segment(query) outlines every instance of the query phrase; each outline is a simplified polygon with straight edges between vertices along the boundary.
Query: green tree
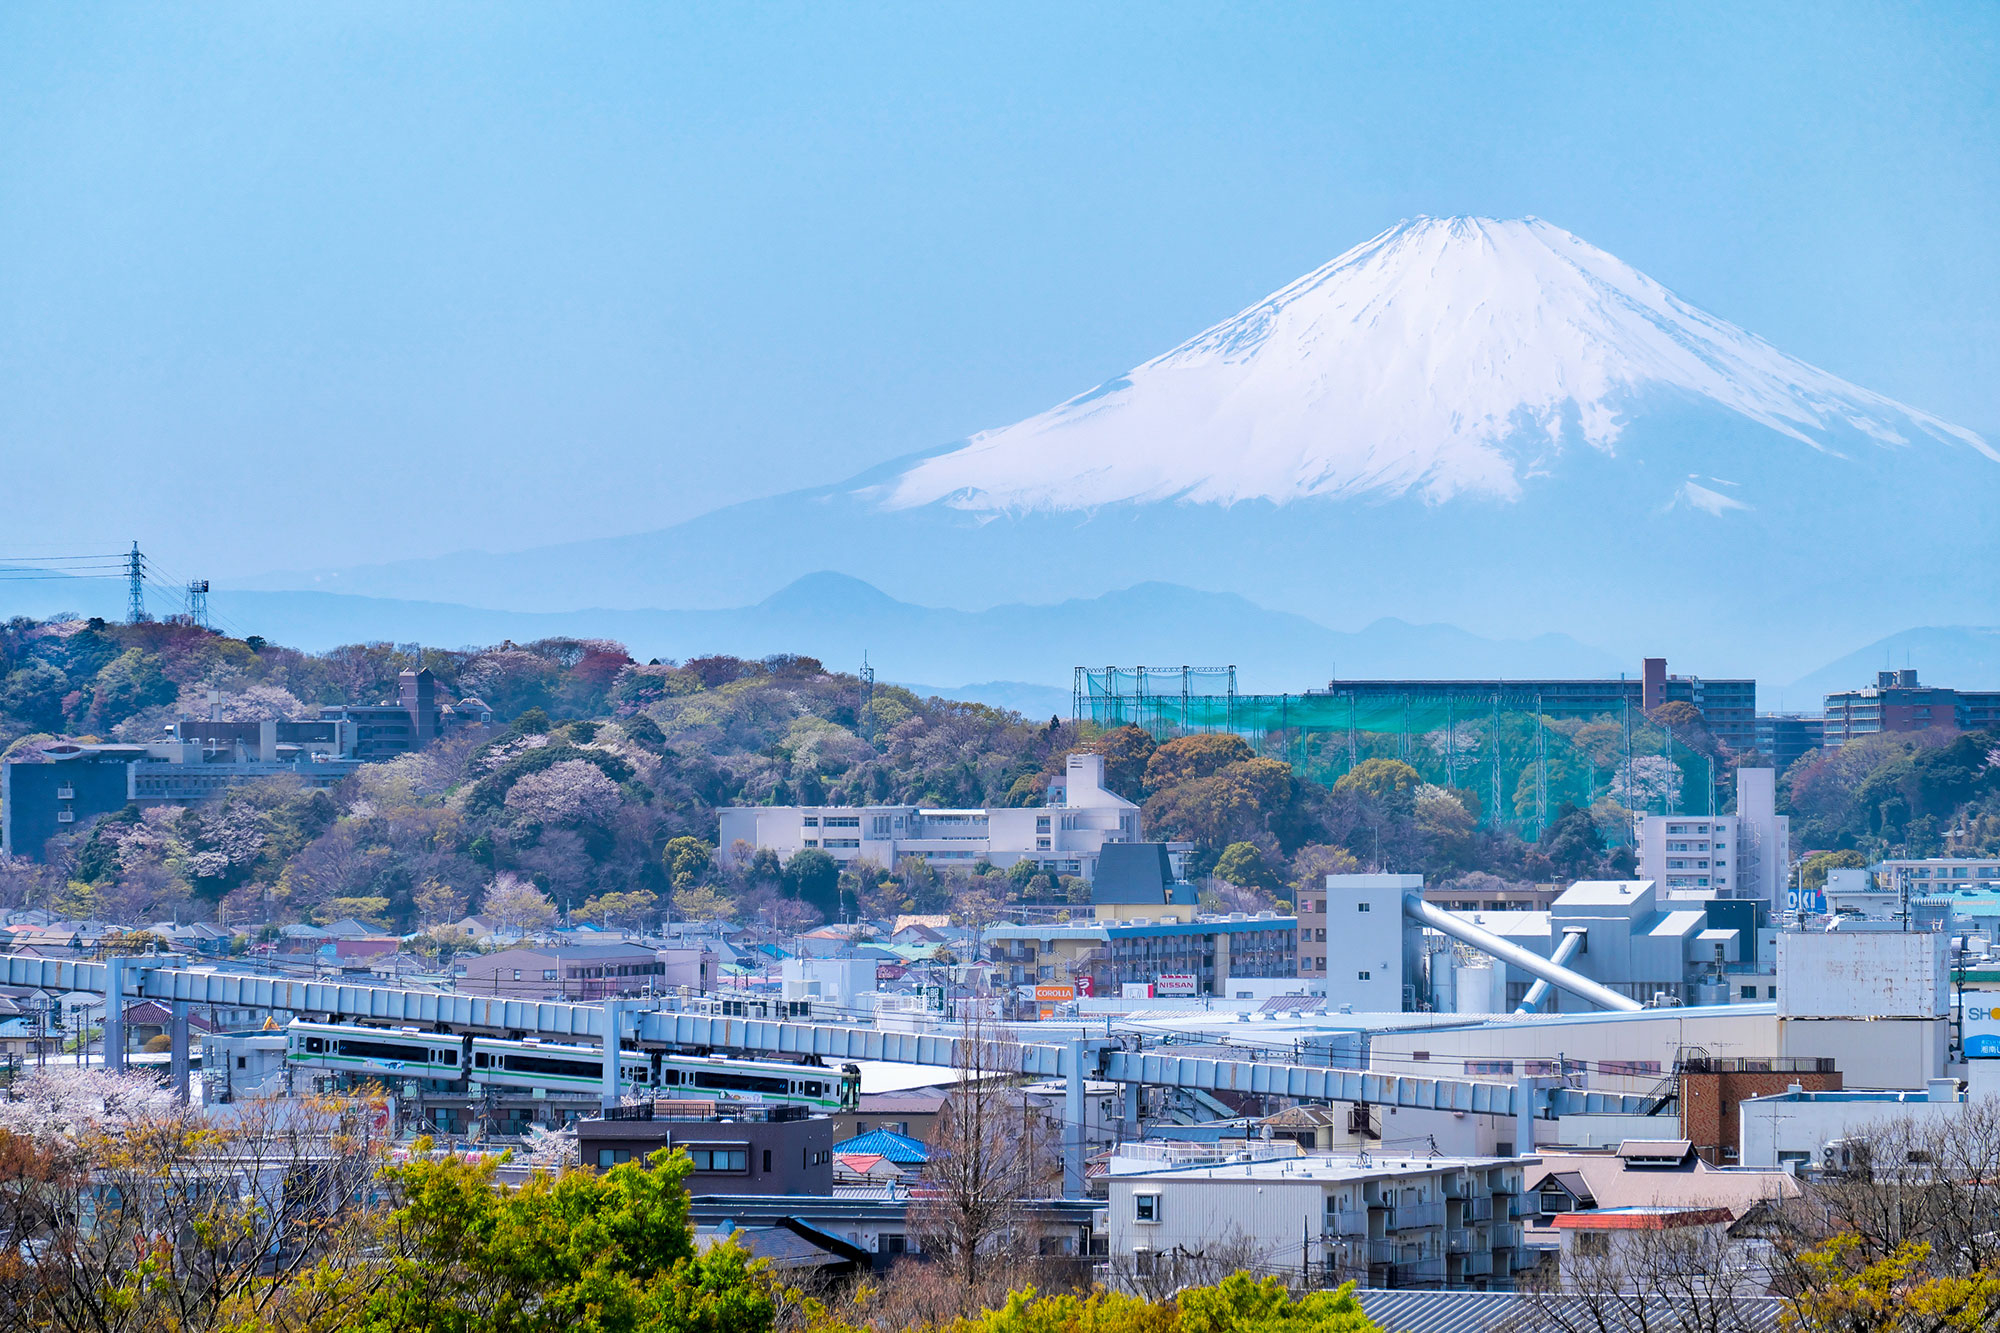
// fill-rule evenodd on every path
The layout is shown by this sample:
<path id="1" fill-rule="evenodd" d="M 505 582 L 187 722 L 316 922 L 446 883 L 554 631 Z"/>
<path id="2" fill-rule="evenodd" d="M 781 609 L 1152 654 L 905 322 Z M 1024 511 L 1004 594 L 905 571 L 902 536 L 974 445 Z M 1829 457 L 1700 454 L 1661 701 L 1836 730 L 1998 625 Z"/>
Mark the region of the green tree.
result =
<path id="1" fill-rule="evenodd" d="M 785 895 L 820 912 L 823 918 L 830 920 L 838 915 L 840 907 L 838 887 L 839 866 L 832 856 L 819 848 L 804 848 L 784 863 L 781 883 Z"/>
<path id="2" fill-rule="evenodd" d="M 1240 888 L 1270 891 L 1278 886 L 1278 881 L 1259 848 L 1251 842 L 1236 842 L 1227 846 L 1218 859 L 1213 872 L 1216 877 Z"/>
<path id="3" fill-rule="evenodd" d="M 1557 873 L 1572 878 L 1585 878 L 1599 871 L 1604 857 L 1605 845 L 1603 837 L 1590 813 L 1565 802 L 1541 839 L 1541 849 Z"/>
<path id="4" fill-rule="evenodd" d="M 362 1287 L 355 1312 L 341 1325 L 346 1333 L 473 1333 L 494 1328 L 521 1333 L 638 1333 L 658 1329 L 699 1330 L 703 1333 L 768 1333 L 776 1311 L 769 1286 L 738 1246 L 723 1243 L 697 1255 L 687 1213 L 686 1154 L 661 1152 L 599 1175 L 579 1170 L 534 1174 L 517 1189 L 496 1188 L 494 1158 L 475 1163 L 451 1156 L 432 1158 L 423 1139 L 412 1159 L 385 1172 L 390 1192 L 401 1200 L 385 1227 L 386 1262 L 320 1275 L 329 1286 L 351 1281 Z"/>
<path id="5" fill-rule="evenodd" d="M 1145 787 L 1151 793 L 1190 781 L 1216 775 L 1229 766 L 1254 759 L 1254 752 L 1244 738 L 1228 733 L 1204 733 L 1177 738 L 1159 746 L 1152 754 L 1145 767 Z"/>
<path id="6" fill-rule="evenodd" d="M 1811 892 L 1817 891 L 1825 885 L 1830 870 L 1845 868 L 1866 868 L 1869 859 L 1859 851 L 1846 849 L 1815 853 L 1803 859 L 1800 870 L 1802 891 Z"/>
<path id="7" fill-rule="evenodd" d="M 685 920 L 719 920 L 730 916 L 735 912 L 734 904 L 711 886 L 699 885 L 691 888 L 673 891 L 671 900 L 674 912 Z"/>
<path id="8" fill-rule="evenodd" d="M 1104 758 L 1105 784 L 1110 790 L 1137 802 L 1146 794 L 1146 776 L 1149 763 L 1158 747 L 1152 735 L 1138 726 L 1127 725 L 1108 732 L 1086 747 Z"/>
<path id="9" fill-rule="evenodd" d="M 1417 769 L 1398 759 L 1372 758 L 1357 764 L 1334 783 L 1333 791 L 1340 794 L 1359 794 L 1381 801 L 1392 801 L 1402 798 L 1409 798 L 1422 783 L 1422 778 Z"/>
<path id="10" fill-rule="evenodd" d="M 706 841 L 689 836 L 678 836 L 668 841 L 663 853 L 663 865 L 672 886 L 676 891 L 691 888 L 710 868 L 715 848 Z"/>

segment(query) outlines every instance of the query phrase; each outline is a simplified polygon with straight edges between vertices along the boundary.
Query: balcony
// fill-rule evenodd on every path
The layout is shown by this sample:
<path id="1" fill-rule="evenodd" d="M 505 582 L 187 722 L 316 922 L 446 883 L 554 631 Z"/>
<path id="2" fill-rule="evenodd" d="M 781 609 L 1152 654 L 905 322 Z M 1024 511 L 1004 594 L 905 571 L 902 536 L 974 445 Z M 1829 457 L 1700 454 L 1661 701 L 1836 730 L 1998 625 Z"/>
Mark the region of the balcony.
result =
<path id="1" fill-rule="evenodd" d="M 1510 1249 L 1519 1247 L 1521 1239 L 1521 1227 L 1512 1223 L 1501 1223 L 1491 1227 L 1488 1233 L 1491 1247 L 1495 1249 Z"/>
<path id="2" fill-rule="evenodd" d="M 1489 1221 L 1493 1217 L 1494 1200 L 1490 1197 L 1479 1197 L 1465 1201 L 1463 1214 L 1464 1220 L 1468 1223 L 1479 1223 Z"/>
<path id="3" fill-rule="evenodd" d="M 1473 1233 L 1463 1229 L 1450 1229 L 1445 1232 L 1445 1248 L 1447 1253 L 1462 1254 L 1470 1252 L 1473 1247 Z"/>
<path id="4" fill-rule="evenodd" d="M 1387 1225 L 1390 1230 L 1407 1230 L 1432 1228 L 1442 1226 L 1444 1222 L 1444 1205 L 1440 1203 L 1406 1205 L 1396 1209 L 1390 1216 Z"/>
<path id="5" fill-rule="evenodd" d="M 1461 1271 L 1464 1276 L 1471 1277 L 1490 1275 L 1494 1269 L 1493 1255 L 1489 1252 L 1476 1251 L 1465 1254 Z"/>
<path id="6" fill-rule="evenodd" d="M 1382 1239 L 1374 1239 L 1361 1244 L 1360 1248 L 1369 1264 L 1393 1264 L 1402 1256 L 1403 1246 L 1396 1242 Z"/>
<path id="7" fill-rule="evenodd" d="M 1342 1236 L 1359 1235 L 1366 1235 L 1368 1228 L 1368 1213 L 1364 1210 L 1331 1210 L 1326 1215 L 1327 1229 L 1333 1234 Z"/>
<path id="8" fill-rule="evenodd" d="M 1445 1276 L 1443 1259 L 1434 1258 L 1393 1265 L 1392 1274 L 1392 1285 L 1401 1288 L 1420 1288 L 1441 1286 Z"/>

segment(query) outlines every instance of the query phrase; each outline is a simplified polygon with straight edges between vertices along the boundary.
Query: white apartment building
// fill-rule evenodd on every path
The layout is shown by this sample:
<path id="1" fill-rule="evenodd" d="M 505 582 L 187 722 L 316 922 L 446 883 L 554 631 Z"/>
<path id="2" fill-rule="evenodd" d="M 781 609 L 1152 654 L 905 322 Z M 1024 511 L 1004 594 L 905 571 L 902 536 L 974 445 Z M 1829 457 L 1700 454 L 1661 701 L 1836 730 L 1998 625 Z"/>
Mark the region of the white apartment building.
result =
<path id="1" fill-rule="evenodd" d="M 921 857 L 940 870 L 985 861 L 1002 868 L 1030 859 L 1052 874 L 1093 878 L 1100 849 L 1107 844 L 1140 841 L 1140 807 L 1104 787 L 1102 755 L 1071 754 L 1064 776 L 1050 788 L 1050 805 L 1022 808 L 935 809 L 907 805 L 850 807 L 754 806 L 721 810 L 718 859 L 728 866 L 739 841 L 758 849 L 769 848 L 784 858 L 807 848 L 821 848 L 842 864 L 862 857 L 891 868 L 904 857 Z"/>
<path id="2" fill-rule="evenodd" d="M 1775 769 L 1741 768 L 1736 771 L 1737 814 L 1644 816 L 1638 825 L 1639 878 L 1651 880 L 1670 895 L 1676 890 L 1705 892 L 1722 899 L 1755 899 L 1767 902 L 1775 913 L 1785 909 L 1790 861 L 1789 818 L 1775 813 Z"/>
<path id="3" fill-rule="evenodd" d="M 1363 1287 L 1510 1290 L 1521 1261 L 1522 1163 L 1514 1158 L 1301 1156 L 1122 1172 L 1116 1163 L 1106 1185 L 1111 1284 L 1130 1285 L 1133 1277 L 1173 1277 L 1175 1264 L 1247 1242 L 1257 1272 L 1309 1265 L 1330 1284 L 1354 1279 Z"/>
<path id="4" fill-rule="evenodd" d="M 1870 867 L 1879 888 L 1886 892 L 1898 892 L 1900 880 L 1907 879 L 1911 893 L 1916 895 L 1947 893 L 1963 890 L 2000 890 L 2000 856 L 1971 857 L 1891 858 L 1877 863 Z"/>

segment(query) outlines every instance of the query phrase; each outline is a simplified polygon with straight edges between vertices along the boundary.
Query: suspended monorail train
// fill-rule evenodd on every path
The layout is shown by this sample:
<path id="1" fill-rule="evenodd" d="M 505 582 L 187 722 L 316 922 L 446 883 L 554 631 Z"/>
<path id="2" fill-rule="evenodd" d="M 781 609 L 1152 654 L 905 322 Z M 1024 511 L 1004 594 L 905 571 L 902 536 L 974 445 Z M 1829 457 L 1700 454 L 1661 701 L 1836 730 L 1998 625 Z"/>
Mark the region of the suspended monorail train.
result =
<path id="1" fill-rule="evenodd" d="M 475 1083 L 494 1087 L 595 1094 L 603 1088 L 602 1052 L 600 1047 L 429 1032 L 411 1028 L 384 1028 L 294 1020 L 287 1028 L 287 1062 L 296 1067 L 341 1071 L 365 1077 Z M 620 1055 L 620 1091 L 625 1094 L 693 1098 L 720 1098 L 812 1107 L 826 1111 L 853 1110 L 859 1099 L 859 1072 L 852 1064 L 835 1070 L 816 1065 L 625 1050 Z"/>

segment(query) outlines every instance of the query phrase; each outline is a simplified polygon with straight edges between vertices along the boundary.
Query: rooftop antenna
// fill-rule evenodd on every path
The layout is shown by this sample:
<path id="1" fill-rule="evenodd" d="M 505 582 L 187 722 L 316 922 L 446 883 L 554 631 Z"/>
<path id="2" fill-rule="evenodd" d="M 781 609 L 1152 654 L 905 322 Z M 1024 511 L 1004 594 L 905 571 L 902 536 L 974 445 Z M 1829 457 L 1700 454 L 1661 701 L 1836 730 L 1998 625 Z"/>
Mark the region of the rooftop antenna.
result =
<path id="1" fill-rule="evenodd" d="M 144 559 L 135 539 L 126 562 L 128 583 L 128 622 L 134 624 L 144 623 L 150 620 L 144 606 L 143 591 Z"/>

